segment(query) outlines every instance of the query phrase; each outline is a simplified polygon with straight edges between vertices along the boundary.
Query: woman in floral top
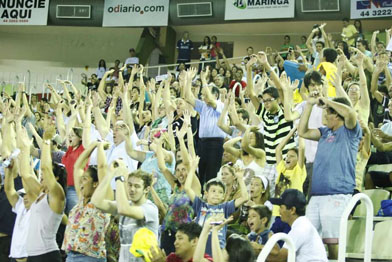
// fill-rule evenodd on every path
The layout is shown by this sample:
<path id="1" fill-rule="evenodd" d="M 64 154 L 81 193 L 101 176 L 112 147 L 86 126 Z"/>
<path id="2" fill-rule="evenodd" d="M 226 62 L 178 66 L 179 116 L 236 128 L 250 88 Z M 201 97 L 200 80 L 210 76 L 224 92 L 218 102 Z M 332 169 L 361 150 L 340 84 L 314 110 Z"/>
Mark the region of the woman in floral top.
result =
<path id="1" fill-rule="evenodd" d="M 93 194 L 98 184 L 98 180 L 100 180 L 105 172 L 106 166 L 106 162 L 103 149 L 104 143 L 96 142 L 92 142 L 80 156 L 75 164 L 74 175 L 75 188 L 80 200 L 78 204 L 70 211 L 62 248 L 67 254 L 66 262 L 83 261 L 93 261 L 102 262 L 106 261 L 106 254 L 105 235 L 110 219 L 109 215 L 102 212 L 95 207 L 90 201 Z M 98 162 L 100 167 L 99 172 L 94 166 L 89 166 L 87 170 L 84 170 L 88 161 L 89 156 L 96 147 L 98 147 Z"/>

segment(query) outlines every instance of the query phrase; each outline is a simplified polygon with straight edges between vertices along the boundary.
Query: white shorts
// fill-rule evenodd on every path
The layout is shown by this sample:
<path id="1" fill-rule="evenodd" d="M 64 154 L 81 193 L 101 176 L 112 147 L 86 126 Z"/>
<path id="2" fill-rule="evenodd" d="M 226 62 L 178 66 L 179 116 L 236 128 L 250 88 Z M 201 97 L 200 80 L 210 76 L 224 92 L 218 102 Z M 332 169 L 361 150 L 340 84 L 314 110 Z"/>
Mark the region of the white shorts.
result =
<path id="1" fill-rule="evenodd" d="M 306 216 L 311 222 L 318 231 L 325 244 L 338 244 L 339 233 L 340 227 L 340 220 L 343 213 L 352 196 L 351 194 L 338 194 L 336 195 L 312 196 L 306 209 Z"/>

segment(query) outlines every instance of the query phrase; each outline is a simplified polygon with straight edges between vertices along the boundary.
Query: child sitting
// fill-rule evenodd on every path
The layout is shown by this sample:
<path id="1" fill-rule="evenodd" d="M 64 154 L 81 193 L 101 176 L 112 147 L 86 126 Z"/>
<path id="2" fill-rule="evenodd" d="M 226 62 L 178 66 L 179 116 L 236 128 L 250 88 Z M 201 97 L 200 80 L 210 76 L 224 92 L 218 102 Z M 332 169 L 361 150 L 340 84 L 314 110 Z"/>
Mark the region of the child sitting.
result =
<path id="1" fill-rule="evenodd" d="M 270 209 L 266 206 L 262 205 L 257 205 L 250 207 L 247 222 L 249 227 L 251 231 L 247 236 L 250 241 L 256 255 L 258 255 L 267 241 L 268 241 L 269 235 L 271 231 L 269 229 L 269 224 L 271 217 L 272 213 Z"/>

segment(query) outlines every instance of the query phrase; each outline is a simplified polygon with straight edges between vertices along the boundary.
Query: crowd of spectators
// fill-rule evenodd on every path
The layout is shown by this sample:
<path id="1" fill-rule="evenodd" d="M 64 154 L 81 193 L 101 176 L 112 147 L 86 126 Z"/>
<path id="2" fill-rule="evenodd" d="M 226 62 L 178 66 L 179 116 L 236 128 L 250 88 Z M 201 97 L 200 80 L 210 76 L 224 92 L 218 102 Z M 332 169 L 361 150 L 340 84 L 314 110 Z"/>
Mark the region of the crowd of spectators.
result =
<path id="1" fill-rule="evenodd" d="M 298 261 L 326 261 L 337 258 L 338 252 L 340 218 L 352 195 L 370 188 L 392 186 L 392 173 L 366 171 L 369 164 L 392 164 L 392 73 L 391 52 L 386 50 L 392 29 L 386 29 L 386 43 L 377 38 L 379 31 L 373 32 L 370 44 L 363 37 L 361 24 L 350 25 L 350 21 L 344 19 L 341 39 L 333 39 L 326 32 L 327 24 L 315 25 L 308 36 L 302 38 L 302 44 L 295 47 L 290 44 L 290 36 L 285 36 L 279 53 L 270 47 L 257 53 L 249 46 L 246 56 L 237 62 L 228 61 L 215 36 L 206 37 L 199 48 L 201 65 L 198 69 L 188 65 L 193 44 L 187 31 L 177 43 L 179 67 L 160 82 L 146 77 L 133 48 L 121 68 L 121 61 L 116 59 L 114 67 L 107 69 L 104 59 L 99 61 L 97 73 L 82 81 L 88 88 L 86 95 L 69 81 L 61 81 L 62 93 L 49 86 L 51 99 L 38 101 L 35 95 L 30 104 L 22 82 L 13 97 L 3 92 L 0 105 L 1 121 L 0 261 L 69 261 L 171 262 L 202 261 L 255 261 L 272 233 L 287 232 L 294 242 Z M 278 242 L 268 257 L 268 261 L 287 261 L 288 245 Z"/>

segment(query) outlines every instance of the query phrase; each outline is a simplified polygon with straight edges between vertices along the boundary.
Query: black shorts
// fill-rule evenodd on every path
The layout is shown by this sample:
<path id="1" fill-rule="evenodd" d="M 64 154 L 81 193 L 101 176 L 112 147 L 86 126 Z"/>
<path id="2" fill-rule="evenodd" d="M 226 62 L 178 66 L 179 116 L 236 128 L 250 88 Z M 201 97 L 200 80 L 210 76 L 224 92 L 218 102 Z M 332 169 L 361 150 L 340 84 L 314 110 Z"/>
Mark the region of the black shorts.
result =
<path id="1" fill-rule="evenodd" d="M 27 262 L 62 262 L 62 259 L 59 251 L 57 250 L 58 251 L 53 251 L 48 253 L 36 256 L 31 256 L 27 258 Z"/>

